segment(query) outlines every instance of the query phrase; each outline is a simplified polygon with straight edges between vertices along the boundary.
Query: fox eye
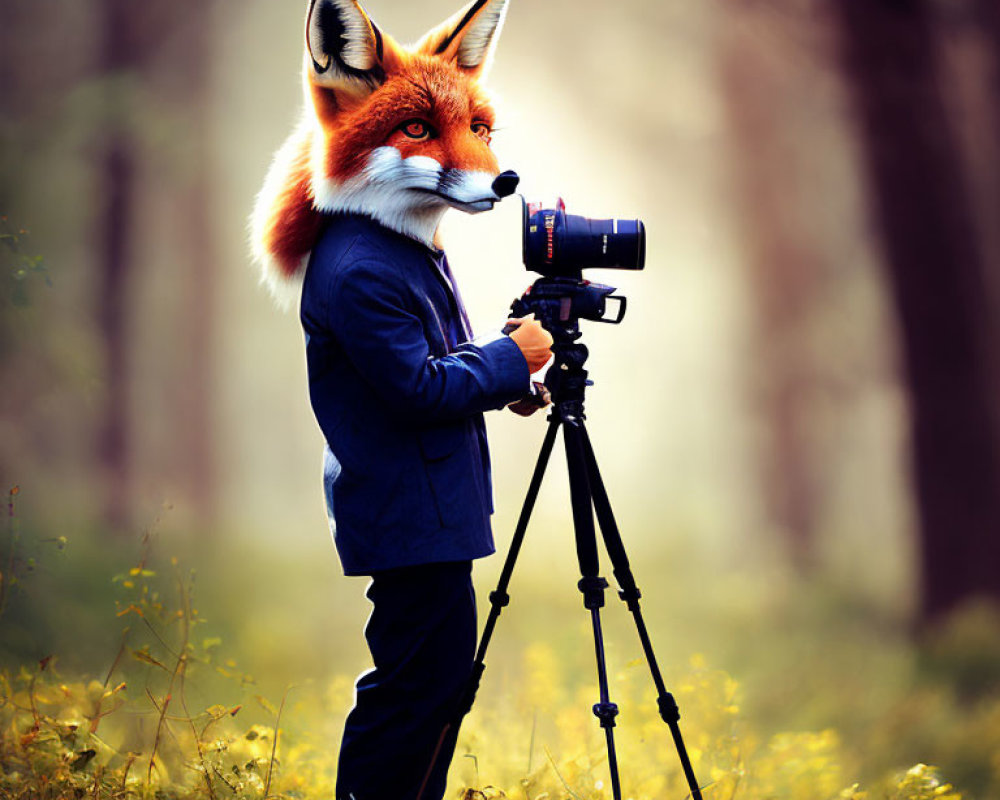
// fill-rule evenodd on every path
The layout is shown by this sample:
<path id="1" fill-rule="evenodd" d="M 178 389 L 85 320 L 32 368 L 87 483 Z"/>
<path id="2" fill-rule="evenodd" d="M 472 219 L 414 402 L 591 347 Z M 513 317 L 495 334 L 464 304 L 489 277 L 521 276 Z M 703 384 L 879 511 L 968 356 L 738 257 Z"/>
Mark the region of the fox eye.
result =
<path id="1" fill-rule="evenodd" d="M 418 119 L 412 119 L 403 123 L 399 128 L 408 138 L 420 140 L 430 138 L 434 132 L 432 127 L 425 121 Z"/>
<path id="2" fill-rule="evenodd" d="M 490 126 L 484 122 L 473 122 L 471 126 L 470 125 L 471 130 L 474 134 L 488 143 L 490 142 L 492 132 Z"/>

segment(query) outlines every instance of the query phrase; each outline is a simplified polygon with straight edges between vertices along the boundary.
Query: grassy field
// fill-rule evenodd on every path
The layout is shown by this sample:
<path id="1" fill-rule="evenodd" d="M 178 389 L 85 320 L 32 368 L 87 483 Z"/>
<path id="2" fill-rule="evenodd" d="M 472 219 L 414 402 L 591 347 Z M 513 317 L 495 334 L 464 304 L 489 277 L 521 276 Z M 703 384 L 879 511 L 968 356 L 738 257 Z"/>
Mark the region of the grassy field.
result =
<path id="1" fill-rule="evenodd" d="M 294 553 L 267 546 L 234 548 L 225 537 L 171 538 L 154 534 L 112 546 L 95 530 L 52 535 L 18 520 L 4 554 L 0 731 L 2 797 L 332 798 L 339 736 L 357 673 L 367 666 L 361 630 L 367 612 L 362 581 L 340 577 L 332 549 Z M 914 644 L 901 609 L 829 580 L 797 578 L 774 561 L 725 568 L 667 546 L 634 560 L 647 619 L 664 675 L 681 708 L 681 726 L 706 798 L 1000 798 L 1000 620 L 994 609 L 972 606 Z M 611 798 L 603 734 L 589 708 L 598 700 L 589 620 L 575 588 L 575 561 L 533 557 L 528 550 L 512 584 L 513 601 L 500 620 L 478 703 L 463 728 L 451 775 L 450 797 Z M 630 618 L 612 594 L 604 614 L 612 698 L 620 707 L 617 734 L 625 798 L 684 798 L 688 793 L 668 729 L 657 715 L 655 696 Z M 476 566 L 481 604 L 501 565 L 496 558 Z"/>

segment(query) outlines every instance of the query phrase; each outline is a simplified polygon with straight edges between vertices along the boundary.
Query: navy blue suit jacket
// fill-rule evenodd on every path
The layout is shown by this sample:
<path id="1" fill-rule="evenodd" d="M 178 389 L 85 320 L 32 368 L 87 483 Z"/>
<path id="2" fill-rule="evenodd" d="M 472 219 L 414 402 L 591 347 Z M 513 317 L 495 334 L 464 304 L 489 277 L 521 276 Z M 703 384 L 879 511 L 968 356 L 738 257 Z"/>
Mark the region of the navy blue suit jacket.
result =
<path id="1" fill-rule="evenodd" d="M 311 404 L 327 442 L 324 477 L 331 527 L 345 573 L 351 575 L 422 563 L 474 559 L 494 552 L 489 516 L 493 511 L 490 467 L 482 411 L 503 406 L 523 396 L 529 387 L 528 365 L 516 344 L 505 335 L 479 346 L 466 340 L 461 303 L 438 265 L 443 255 L 362 215 L 329 215 L 305 274 L 300 313 L 305 334 Z"/>

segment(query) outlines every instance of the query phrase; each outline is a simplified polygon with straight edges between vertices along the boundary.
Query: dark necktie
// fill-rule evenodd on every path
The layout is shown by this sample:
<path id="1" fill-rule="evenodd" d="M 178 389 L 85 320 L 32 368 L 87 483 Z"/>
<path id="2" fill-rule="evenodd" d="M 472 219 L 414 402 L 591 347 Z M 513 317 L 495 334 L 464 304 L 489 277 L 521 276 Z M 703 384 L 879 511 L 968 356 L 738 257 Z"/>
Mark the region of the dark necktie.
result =
<path id="1" fill-rule="evenodd" d="M 472 327 L 459 291 L 457 283 L 451 270 L 446 255 L 442 252 L 439 260 L 435 259 L 439 266 L 442 273 L 447 280 L 458 311 L 462 327 L 461 335 L 457 337 L 459 343 L 472 340 Z"/>

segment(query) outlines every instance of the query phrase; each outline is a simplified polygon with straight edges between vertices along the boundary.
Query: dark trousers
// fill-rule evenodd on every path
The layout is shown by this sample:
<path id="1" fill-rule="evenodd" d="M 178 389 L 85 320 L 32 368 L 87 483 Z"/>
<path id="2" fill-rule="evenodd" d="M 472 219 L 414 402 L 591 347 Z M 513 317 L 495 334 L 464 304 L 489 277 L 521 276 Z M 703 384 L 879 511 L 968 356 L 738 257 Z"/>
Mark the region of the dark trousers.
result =
<path id="1" fill-rule="evenodd" d="M 356 700 L 346 722 L 338 765 L 337 797 L 343 800 L 414 800 L 424 778 L 443 729 L 455 707 L 470 674 L 475 653 L 477 629 L 475 600 L 471 578 L 471 561 L 422 565 L 375 573 L 366 594 L 374 607 L 364 632 L 375 666 L 356 682 Z M 440 800 L 444 794 L 448 767 L 452 758 L 458 731 L 456 726 L 446 737 L 421 800 Z"/>

